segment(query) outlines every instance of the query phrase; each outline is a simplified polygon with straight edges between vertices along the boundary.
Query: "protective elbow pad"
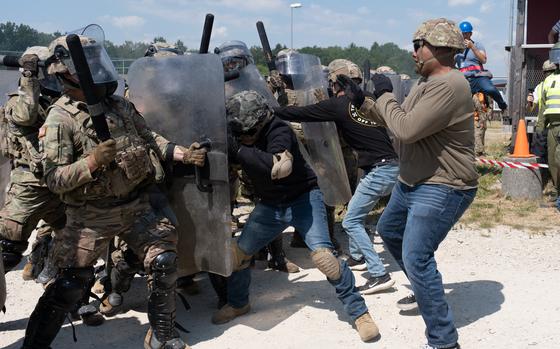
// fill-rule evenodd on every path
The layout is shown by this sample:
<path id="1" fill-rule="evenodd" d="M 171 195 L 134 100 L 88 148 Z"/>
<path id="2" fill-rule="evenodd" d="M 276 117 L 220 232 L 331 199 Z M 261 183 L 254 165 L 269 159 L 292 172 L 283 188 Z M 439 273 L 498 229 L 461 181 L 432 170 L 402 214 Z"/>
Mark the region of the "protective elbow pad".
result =
<path id="1" fill-rule="evenodd" d="M 291 153 L 287 150 L 283 151 L 285 152 L 274 154 L 273 157 L 273 166 L 271 172 L 271 177 L 273 180 L 280 179 L 284 178 L 290 175 L 292 171 L 293 157 Z"/>
<path id="2" fill-rule="evenodd" d="M 311 258 L 316 267 L 330 280 L 335 281 L 340 279 L 342 271 L 340 264 L 337 258 L 333 255 L 332 251 L 328 248 L 320 248 L 316 250 L 311 252 Z"/>

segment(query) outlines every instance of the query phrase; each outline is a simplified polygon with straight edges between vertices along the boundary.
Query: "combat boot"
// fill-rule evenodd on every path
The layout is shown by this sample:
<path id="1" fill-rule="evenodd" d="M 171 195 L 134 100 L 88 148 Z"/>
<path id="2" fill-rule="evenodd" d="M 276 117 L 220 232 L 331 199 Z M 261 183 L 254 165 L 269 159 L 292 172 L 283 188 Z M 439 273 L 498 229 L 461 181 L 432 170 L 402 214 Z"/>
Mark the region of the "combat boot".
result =
<path id="1" fill-rule="evenodd" d="M 102 280 L 103 279 L 97 279 L 92 288 L 92 292 L 96 294 L 103 294 L 104 292 L 104 286 Z"/>
<path id="2" fill-rule="evenodd" d="M 39 274 L 36 279 L 35 281 L 44 285 L 46 285 L 47 284 L 57 276 L 59 269 L 52 263 L 51 258 L 47 258 L 45 261 L 43 269 Z"/>
<path id="3" fill-rule="evenodd" d="M 24 281 L 30 281 L 34 279 L 33 266 L 33 264 L 28 260 L 24 266 L 22 272 L 22 277 Z"/>
<path id="4" fill-rule="evenodd" d="M 144 349 L 190 349 L 191 347 L 184 343 L 181 338 L 177 337 L 167 341 L 165 343 L 161 343 L 156 337 L 151 327 L 150 327 L 146 335 L 144 342 Z"/>
<path id="5" fill-rule="evenodd" d="M 268 262 L 268 267 L 280 271 L 290 273 L 296 273 L 300 271 L 298 266 L 286 258 L 286 255 L 283 249 L 283 245 L 282 234 L 268 245 L 268 249 L 272 258 Z"/>
<path id="6" fill-rule="evenodd" d="M 123 305 L 123 296 L 115 292 L 112 292 L 100 305 L 100 313 L 107 317 L 111 317 L 117 315 L 122 311 Z"/>
<path id="7" fill-rule="evenodd" d="M 226 304 L 217 312 L 213 315 L 211 320 L 213 324 L 223 324 L 228 322 L 234 319 L 239 316 L 246 314 L 250 311 L 250 303 L 240 308 L 235 308 L 228 304 Z"/>
<path id="8" fill-rule="evenodd" d="M 90 303 L 79 308 L 78 313 L 83 323 L 87 326 L 95 327 L 96 326 L 100 326 L 105 320 L 103 316 L 97 309 L 94 305 Z"/>
<path id="9" fill-rule="evenodd" d="M 355 324 L 360 336 L 362 341 L 367 342 L 372 340 L 379 335 L 379 330 L 373 319 L 372 319 L 368 311 L 355 320 Z"/>

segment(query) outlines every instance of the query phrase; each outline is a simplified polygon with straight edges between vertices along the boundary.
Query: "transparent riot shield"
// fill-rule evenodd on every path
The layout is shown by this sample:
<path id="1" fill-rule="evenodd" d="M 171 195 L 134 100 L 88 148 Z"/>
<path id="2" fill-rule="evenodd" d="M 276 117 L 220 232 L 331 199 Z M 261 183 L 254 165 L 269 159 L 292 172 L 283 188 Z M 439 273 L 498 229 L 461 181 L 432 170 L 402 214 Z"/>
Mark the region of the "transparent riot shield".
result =
<path id="1" fill-rule="evenodd" d="M 178 264 L 180 276 L 191 274 L 198 271 L 207 271 L 226 276 L 232 273 L 231 250 L 231 221 L 228 176 L 226 121 L 225 112 L 224 79 L 222 64 L 218 56 L 210 54 L 193 54 L 188 56 L 150 57 L 140 58 L 131 65 L 128 73 L 129 97 L 143 115 L 152 129 L 177 144 L 187 146 L 196 141 L 208 145 L 208 154 L 205 167 L 201 169 L 187 166 L 175 166 L 170 192 L 170 203 L 179 221 Z"/>
<path id="2" fill-rule="evenodd" d="M 387 73 L 383 75 L 385 75 L 390 79 L 393 86 L 393 93 L 398 103 L 401 104 L 403 103 L 405 96 L 404 86 L 401 79 L 400 75 L 396 74 L 391 74 Z"/>
<path id="3" fill-rule="evenodd" d="M 21 73 L 17 70 L 0 70 L 0 104 L 4 105 L 8 98 L 8 93 L 17 92 L 18 83 Z M 10 179 L 11 165 L 9 160 L 3 157 L 0 157 L 0 208 L 5 204 L 5 196 Z M 4 307 L 6 296 L 6 285 L 4 268 L 2 259 L 0 257 L 0 310 Z"/>
<path id="4" fill-rule="evenodd" d="M 8 99 L 8 93 L 17 92 L 18 84 L 21 74 L 18 70 L 0 70 L 0 105 L 4 106 Z M 5 196 L 10 179 L 11 165 L 9 160 L 0 156 L 0 209 L 4 204 L 5 200 Z"/>
<path id="5" fill-rule="evenodd" d="M 303 122 L 302 127 L 305 139 L 305 147 L 309 155 L 309 161 L 318 178 L 318 184 L 324 195 L 325 204 L 332 206 L 344 204 L 348 202 L 352 196 L 336 126 L 334 122 Z M 318 57 L 306 54 L 302 54 L 297 58 L 302 65 L 302 74 L 292 74 L 292 80 L 297 99 L 297 105 L 304 106 L 316 103 L 321 99 L 328 98 L 328 84 Z"/>
<path id="6" fill-rule="evenodd" d="M 231 96 L 239 92 L 249 90 L 253 90 L 264 96 L 271 107 L 275 107 L 279 106 L 267 83 L 258 70 L 257 66 L 253 64 L 250 64 L 239 71 L 239 77 L 225 83 L 225 95 L 226 99 Z"/>

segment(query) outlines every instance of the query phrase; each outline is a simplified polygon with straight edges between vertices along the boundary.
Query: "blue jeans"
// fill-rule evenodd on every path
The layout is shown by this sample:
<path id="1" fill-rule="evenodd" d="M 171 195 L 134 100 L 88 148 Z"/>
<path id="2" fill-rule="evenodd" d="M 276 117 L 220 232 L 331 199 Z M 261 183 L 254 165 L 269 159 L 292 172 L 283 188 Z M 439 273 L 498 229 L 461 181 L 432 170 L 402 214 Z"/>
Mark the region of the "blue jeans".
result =
<path id="1" fill-rule="evenodd" d="M 492 84 L 491 80 L 487 77 L 469 77 L 468 80 L 473 94 L 478 92 L 482 92 L 492 97 L 493 100 L 497 102 L 498 106 L 503 110 L 507 108 L 507 105 L 502 96 L 495 86 Z"/>
<path id="2" fill-rule="evenodd" d="M 389 195 L 395 184 L 399 173 L 399 165 L 395 163 L 382 166 L 373 167 L 363 176 L 358 185 L 354 194 L 349 203 L 346 215 L 343 220 L 342 225 L 349 237 L 349 251 L 352 258 L 360 261 L 364 256 L 366 262 L 369 274 L 374 277 L 378 277 L 386 274 L 385 268 L 374 248 L 372 242 L 365 229 L 365 221 L 368 214 L 374 207 L 381 197 Z"/>
<path id="3" fill-rule="evenodd" d="M 407 276 L 410 282 L 427 329 L 428 344 L 437 348 L 451 346 L 457 342 L 458 338 L 451 311 L 445 299 L 442 277 L 437 268 L 434 253 L 447 234 L 472 202 L 476 194 L 476 189 L 458 190 L 445 185 L 423 184 L 410 187 L 399 181 L 393 189 L 391 198 L 378 223 L 377 228 L 386 246 Z"/>
<path id="4" fill-rule="evenodd" d="M 287 227 L 292 226 L 299 232 L 309 248 L 313 251 L 319 248 L 328 248 L 332 250 L 333 246 L 328 233 L 326 210 L 323 201 L 323 195 L 319 189 L 314 189 L 287 203 L 271 205 L 258 202 L 249 217 L 238 240 L 239 248 L 248 255 L 254 254 L 273 240 Z M 354 320 L 368 311 L 363 299 L 355 286 L 355 279 L 346 262 L 340 261 L 342 272 L 339 280 L 328 280 L 335 288 L 337 296 L 342 302 L 347 313 Z M 249 303 L 250 267 L 234 273 L 228 279 L 228 303 L 235 308 L 240 308 Z"/>

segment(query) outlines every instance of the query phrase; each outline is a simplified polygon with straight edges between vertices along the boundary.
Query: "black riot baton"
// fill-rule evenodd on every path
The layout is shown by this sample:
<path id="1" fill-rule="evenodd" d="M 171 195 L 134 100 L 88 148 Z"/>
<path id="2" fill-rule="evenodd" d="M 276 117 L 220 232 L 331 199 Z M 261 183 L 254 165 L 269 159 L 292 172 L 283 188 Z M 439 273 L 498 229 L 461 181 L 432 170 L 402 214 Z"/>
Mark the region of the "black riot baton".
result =
<path id="1" fill-rule="evenodd" d="M 265 58 L 269 71 L 273 71 L 276 70 L 276 66 L 274 60 L 274 59 L 267 35 L 262 21 L 258 21 L 256 24 L 259 36 L 262 46 L 265 57 Z"/>
<path id="2" fill-rule="evenodd" d="M 214 15 L 210 13 L 206 15 L 203 30 L 200 47 L 199 52 L 203 54 L 208 52 L 210 41 L 212 30 L 214 19 Z"/>
<path id="3" fill-rule="evenodd" d="M 66 40 L 73 63 L 79 80 L 80 87 L 84 94 L 93 125 L 97 136 L 101 141 L 105 141 L 111 138 L 110 132 L 107 124 L 105 115 L 102 104 L 102 97 L 95 95 L 94 84 L 90 69 L 85 56 L 79 36 L 75 34 L 71 34 L 66 37 Z"/>
<path id="4" fill-rule="evenodd" d="M 102 98 L 94 93 L 94 84 L 90 69 L 85 56 L 79 36 L 75 34 L 71 34 L 66 37 L 67 44 L 79 81 L 80 87 L 84 94 L 93 125 L 97 136 L 101 141 L 105 141 L 111 138 L 102 104 Z M 104 283 L 104 293 L 103 300 L 107 297 L 111 291 L 111 286 L 110 282 L 113 265 L 111 256 L 114 249 L 114 239 L 112 239 L 107 249 L 106 262 L 106 271 L 107 277 Z"/>
<path id="5" fill-rule="evenodd" d="M 199 52 L 201 54 L 207 54 L 208 52 L 211 36 L 214 19 L 214 15 L 210 13 L 206 15 L 204 24 Z M 195 174 L 195 180 L 198 190 L 202 192 L 213 192 L 212 183 L 207 183 L 207 178 L 202 179 L 209 176 L 204 176 L 201 168 L 197 166 L 194 166 Z M 204 147 L 211 150 L 211 141 L 208 139 L 204 139 L 199 142 L 200 148 Z M 224 76 L 224 80 L 226 81 L 236 78 L 231 76 Z M 204 166 L 205 173 L 208 173 L 208 163 L 207 160 Z"/>
<path id="6" fill-rule="evenodd" d="M 364 66 L 362 88 L 363 91 L 366 91 L 367 89 L 368 84 L 371 79 L 371 73 L 370 71 L 371 67 L 369 59 L 366 59 L 364 63 Z"/>
<path id="7" fill-rule="evenodd" d="M 2 65 L 8 67 L 17 68 L 21 68 L 20 62 L 19 61 L 21 57 L 20 56 L 10 55 L 0 55 L 0 65 Z M 44 67 L 45 63 L 39 60 L 38 65 L 40 67 Z"/>

